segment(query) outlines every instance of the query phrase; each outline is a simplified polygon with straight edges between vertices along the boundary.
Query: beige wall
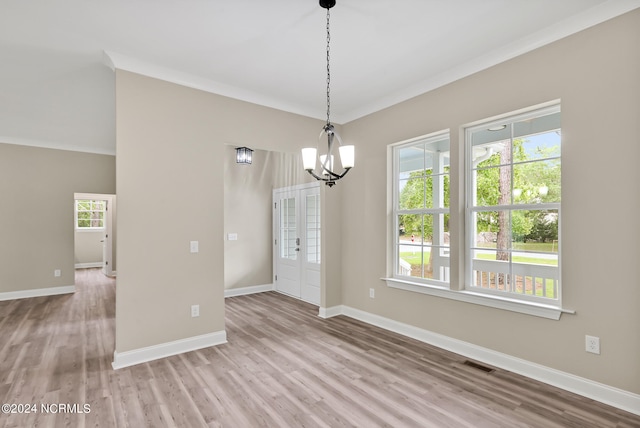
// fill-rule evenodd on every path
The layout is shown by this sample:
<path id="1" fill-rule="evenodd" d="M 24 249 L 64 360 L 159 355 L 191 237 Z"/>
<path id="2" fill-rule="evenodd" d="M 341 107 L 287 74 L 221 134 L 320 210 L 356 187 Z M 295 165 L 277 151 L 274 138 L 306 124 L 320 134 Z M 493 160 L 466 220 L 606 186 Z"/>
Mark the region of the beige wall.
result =
<path id="1" fill-rule="evenodd" d="M 0 144 L 0 194 L 2 198 L 0 205 L 0 292 L 20 291 L 45 288 L 74 285 L 74 192 L 97 193 L 115 193 L 115 156 L 92 154 L 5 144 Z M 53 277 L 56 269 L 61 269 L 61 277 Z"/>
<path id="2" fill-rule="evenodd" d="M 294 153 L 320 129 L 322 122 L 192 89 L 123 71 L 116 70 L 116 112 L 118 211 L 118 283 L 116 299 L 116 349 L 118 353 L 224 330 L 225 190 L 225 146 L 247 146 L 257 149 Z M 189 254 L 190 240 L 199 240 L 200 253 Z M 190 318 L 191 304 L 200 304 L 200 318 Z"/>
<path id="3" fill-rule="evenodd" d="M 345 125 L 343 139 L 356 144 L 357 165 L 344 182 L 342 204 L 342 263 L 343 304 L 629 391 L 640 394 L 640 334 L 640 289 L 638 279 L 640 224 L 637 220 L 640 203 L 638 162 L 640 152 L 640 10 L 628 14 L 418 97 Z M 449 128 L 451 132 L 452 287 L 460 286 L 463 280 L 459 260 L 462 251 L 463 199 L 463 145 L 460 127 L 466 123 L 561 98 L 563 139 L 562 280 L 564 306 L 576 311 L 575 315 L 563 315 L 560 322 L 389 288 L 379 279 L 388 275 L 386 232 L 389 226 L 387 206 L 387 144 Z M 585 352 L 585 334 L 601 337 L 602 354 L 597 356 Z M 376 299 L 368 299 L 369 287 L 376 288 Z"/>

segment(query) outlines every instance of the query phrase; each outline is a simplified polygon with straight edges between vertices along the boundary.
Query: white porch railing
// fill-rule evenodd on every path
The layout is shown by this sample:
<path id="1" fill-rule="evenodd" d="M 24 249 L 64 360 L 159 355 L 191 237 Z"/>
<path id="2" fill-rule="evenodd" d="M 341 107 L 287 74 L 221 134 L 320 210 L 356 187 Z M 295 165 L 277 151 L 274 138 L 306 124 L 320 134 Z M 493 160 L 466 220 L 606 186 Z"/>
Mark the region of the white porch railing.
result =
<path id="1" fill-rule="evenodd" d="M 411 276 L 411 274 L 412 268 L 410 263 L 400 258 L 399 261 L 399 265 L 398 270 L 399 268 L 399 274 L 405 276 Z"/>
<path id="2" fill-rule="evenodd" d="M 479 288 L 490 289 L 540 297 L 557 298 L 558 294 L 559 271 L 557 266 L 523 263 L 511 263 L 511 270 L 508 262 L 504 261 L 473 259 L 473 270 L 472 285 Z"/>
<path id="3" fill-rule="evenodd" d="M 432 278 L 440 281 L 449 282 L 450 280 L 450 271 L 448 251 L 446 251 L 447 256 L 439 257 L 435 257 L 432 261 L 432 270 L 431 274 L 424 272 L 426 278 Z M 401 258 L 400 257 L 398 264 L 398 274 L 402 276 L 413 276 L 412 265 L 407 261 Z"/>

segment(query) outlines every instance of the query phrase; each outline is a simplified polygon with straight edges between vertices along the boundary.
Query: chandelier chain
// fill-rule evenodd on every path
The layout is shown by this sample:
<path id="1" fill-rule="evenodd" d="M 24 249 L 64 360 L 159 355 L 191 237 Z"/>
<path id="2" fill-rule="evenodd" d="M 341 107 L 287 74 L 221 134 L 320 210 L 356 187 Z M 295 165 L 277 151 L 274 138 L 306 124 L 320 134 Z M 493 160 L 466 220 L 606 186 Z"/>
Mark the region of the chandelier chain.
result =
<path id="1" fill-rule="evenodd" d="M 327 93 L 326 91 L 327 97 L 327 125 L 330 125 L 330 10 L 331 9 L 327 8 L 327 22 L 326 26 L 327 34 L 327 46 L 326 50 L 327 58 Z"/>
<path id="2" fill-rule="evenodd" d="M 330 85 L 331 81 L 330 64 L 330 8 L 336 5 L 336 0 L 320 0 L 319 3 L 322 8 L 326 8 L 326 69 L 327 73 L 326 78 L 327 121 L 318 138 L 318 145 L 315 149 L 311 147 L 302 149 L 303 167 L 308 173 L 317 180 L 324 182 L 329 187 L 334 186 L 338 180 L 342 179 L 354 166 L 354 145 L 349 145 L 343 146 L 341 139 L 334 127 L 330 121 Z M 343 168 L 342 172 L 335 172 L 333 157 L 337 150 L 337 155 Z M 320 143 L 323 138 L 326 138 L 327 148 L 326 154 L 321 155 Z M 316 171 L 318 160 L 320 163 L 320 169 Z"/>

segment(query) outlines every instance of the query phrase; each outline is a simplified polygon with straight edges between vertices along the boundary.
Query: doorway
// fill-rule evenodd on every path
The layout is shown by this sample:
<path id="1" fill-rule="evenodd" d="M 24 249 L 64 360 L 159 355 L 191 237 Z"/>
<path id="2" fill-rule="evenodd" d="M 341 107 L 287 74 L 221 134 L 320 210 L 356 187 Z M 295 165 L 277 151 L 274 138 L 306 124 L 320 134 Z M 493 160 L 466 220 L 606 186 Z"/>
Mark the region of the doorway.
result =
<path id="1" fill-rule="evenodd" d="M 74 193 L 74 231 L 75 235 L 74 248 L 76 268 L 100 267 L 104 275 L 111 277 L 116 277 L 115 255 L 116 235 L 115 231 L 116 227 L 115 222 L 116 195 L 110 194 Z"/>
<path id="2" fill-rule="evenodd" d="M 275 289 L 280 292 L 319 306 L 321 299 L 321 245 L 320 190 L 319 183 L 278 189 L 273 190 L 273 200 L 274 214 L 273 218 L 274 236 L 274 273 Z"/>

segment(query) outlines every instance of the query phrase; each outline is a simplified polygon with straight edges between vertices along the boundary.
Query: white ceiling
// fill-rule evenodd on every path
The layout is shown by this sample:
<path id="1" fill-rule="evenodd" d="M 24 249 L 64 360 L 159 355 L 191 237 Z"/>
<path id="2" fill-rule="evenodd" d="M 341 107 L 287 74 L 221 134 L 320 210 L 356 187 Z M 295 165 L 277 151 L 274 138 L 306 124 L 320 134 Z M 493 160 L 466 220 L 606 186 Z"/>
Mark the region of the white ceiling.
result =
<path id="1" fill-rule="evenodd" d="M 108 0 L 0 0 L 0 142 L 72 149 L 100 153 L 115 153 L 114 94 L 113 71 L 107 66 L 110 62 L 121 68 L 320 119 L 326 119 L 326 11 L 314 0 Z M 331 12 L 331 120 L 336 123 L 345 123 L 483 69 L 636 8 L 640 7 L 640 0 L 395 0 L 339 0 Z"/>

